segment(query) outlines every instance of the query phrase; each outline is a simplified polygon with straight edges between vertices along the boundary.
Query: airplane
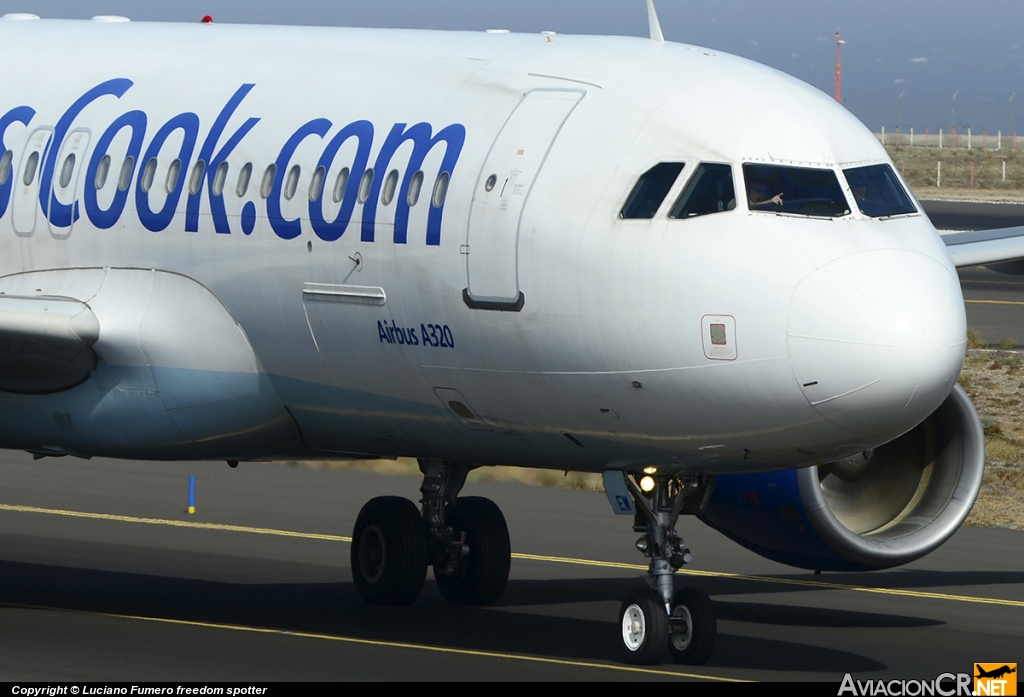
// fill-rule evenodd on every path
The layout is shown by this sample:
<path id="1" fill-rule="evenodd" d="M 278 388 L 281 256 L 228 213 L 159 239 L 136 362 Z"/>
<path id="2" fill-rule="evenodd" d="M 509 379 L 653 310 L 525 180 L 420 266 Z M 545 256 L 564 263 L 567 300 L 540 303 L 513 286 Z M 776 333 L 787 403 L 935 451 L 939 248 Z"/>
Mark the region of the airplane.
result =
<path id="1" fill-rule="evenodd" d="M 453 604 L 498 602 L 510 576 L 510 541 L 504 517 L 493 501 L 459 495 L 471 468 L 499 464 L 601 473 L 614 512 L 632 518 L 638 549 L 650 562 L 647 586 L 625 597 L 616 622 L 624 661 L 705 663 L 713 653 L 717 623 L 706 592 L 675 586 L 674 573 L 693 558 L 676 528 L 679 515 L 691 515 L 764 557 L 812 570 L 871 570 L 905 564 L 941 546 L 965 519 L 979 491 L 984 461 L 983 426 L 957 380 L 966 351 L 966 318 L 955 266 L 1022 259 L 1021 237 L 972 239 L 947 248 L 873 135 L 843 107 L 819 91 L 779 71 L 705 48 L 666 41 L 649 0 L 650 38 L 404 30 L 141 23 L 114 16 L 68 21 L 11 13 L 0 18 L 0 154 L 0 447 L 49 456 L 224 461 L 416 457 L 423 473 L 421 506 L 400 497 L 373 498 L 359 512 L 350 549 L 354 585 L 371 604 L 414 603 L 430 568 L 442 595 Z"/>
<path id="2" fill-rule="evenodd" d="M 978 674 L 974 677 L 979 678 L 991 678 L 998 679 L 1016 672 L 1016 667 L 1011 668 L 1009 665 L 1004 665 L 987 672 L 979 666 L 977 668 Z"/>

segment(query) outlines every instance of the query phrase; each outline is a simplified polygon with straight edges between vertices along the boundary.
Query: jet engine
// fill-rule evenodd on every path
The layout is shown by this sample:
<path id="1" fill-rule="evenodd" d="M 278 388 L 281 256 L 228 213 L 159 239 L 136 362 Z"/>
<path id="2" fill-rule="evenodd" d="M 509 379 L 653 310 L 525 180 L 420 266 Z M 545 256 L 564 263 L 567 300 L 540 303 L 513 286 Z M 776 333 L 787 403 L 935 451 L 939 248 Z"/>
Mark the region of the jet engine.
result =
<path id="1" fill-rule="evenodd" d="M 701 520 L 747 548 L 767 558 L 793 566 L 817 570 L 850 571 L 882 569 L 911 562 L 931 552 L 951 537 L 967 516 L 981 487 L 985 456 L 983 428 L 973 404 L 963 390 L 957 385 L 942 405 L 918 426 L 891 442 L 848 459 L 800 469 L 765 473 L 716 476 L 700 514 Z"/>

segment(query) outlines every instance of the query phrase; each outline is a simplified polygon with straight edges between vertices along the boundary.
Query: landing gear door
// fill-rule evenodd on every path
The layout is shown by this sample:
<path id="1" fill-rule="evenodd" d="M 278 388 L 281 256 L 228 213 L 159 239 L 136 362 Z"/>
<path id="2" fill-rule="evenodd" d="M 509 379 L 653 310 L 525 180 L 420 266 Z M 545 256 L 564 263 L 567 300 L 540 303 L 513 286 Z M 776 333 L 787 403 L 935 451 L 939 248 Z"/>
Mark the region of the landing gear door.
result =
<path id="1" fill-rule="evenodd" d="M 520 221 L 534 183 L 562 126 L 586 91 L 579 90 L 538 89 L 527 93 L 503 126 L 492 146 L 478 178 L 470 215 L 465 251 L 467 260 L 467 287 L 463 294 L 466 305 L 475 309 L 514 311 L 521 309 L 524 299 L 518 285 L 518 242 Z"/>

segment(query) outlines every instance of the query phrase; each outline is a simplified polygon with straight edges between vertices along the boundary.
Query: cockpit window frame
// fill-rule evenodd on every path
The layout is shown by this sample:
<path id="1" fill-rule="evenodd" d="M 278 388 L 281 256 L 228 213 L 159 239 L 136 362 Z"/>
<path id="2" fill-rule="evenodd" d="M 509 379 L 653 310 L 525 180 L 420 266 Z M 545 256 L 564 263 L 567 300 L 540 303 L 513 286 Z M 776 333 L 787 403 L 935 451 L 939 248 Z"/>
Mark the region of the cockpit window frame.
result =
<path id="1" fill-rule="evenodd" d="M 654 219 L 665 204 L 668 196 L 686 170 L 687 163 L 683 161 L 661 161 L 648 168 L 635 179 L 624 203 L 618 212 L 617 219 L 625 221 L 648 221 Z M 660 168 L 666 169 L 666 174 L 675 169 L 675 174 L 658 181 L 653 181 L 653 174 Z M 651 176 L 653 186 L 648 186 L 645 191 L 644 184 Z M 644 194 L 647 199 L 646 205 L 637 200 Z M 651 205 L 656 197 L 658 199 L 656 207 Z"/>
<path id="2" fill-rule="evenodd" d="M 910 188 L 898 173 L 890 162 L 874 162 L 862 163 L 852 163 L 839 166 L 849 196 L 857 211 L 866 218 L 883 221 L 898 218 L 921 215 L 921 206 L 914 196 Z M 854 187 L 857 182 L 850 179 L 848 172 L 870 169 L 879 169 L 888 175 L 885 183 L 893 188 L 893 192 L 897 197 L 901 196 L 910 209 L 886 213 L 873 214 L 865 209 L 866 205 L 870 205 L 868 201 L 862 201 Z"/>
<path id="3" fill-rule="evenodd" d="M 670 220 L 684 220 L 736 210 L 737 205 L 736 196 L 736 178 L 733 164 L 728 162 L 701 161 L 694 164 L 690 175 L 670 207 L 667 215 Z M 680 215 L 684 210 L 683 206 L 690 203 L 690 198 L 695 194 L 695 190 L 702 182 L 705 172 L 709 172 L 711 167 L 716 168 L 726 168 L 728 172 L 729 184 L 731 191 L 731 200 L 724 188 L 719 198 L 717 210 L 708 210 L 691 214 L 686 216 Z"/>
<path id="4" fill-rule="evenodd" d="M 854 214 L 855 208 L 852 203 L 845 186 L 845 178 L 837 166 L 829 164 L 811 164 L 770 161 L 746 160 L 741 163 L 743 197 L 747 212 L 752 213 L 816 220 L 836 220 L 846 218 Z M 819 200 L 834 205 L 842 202 L 845 211 L 837 214 L 827 212 L 818 214 L 784 209 L 786 202 L 786 190 L 779 191 L 775 196 L 763 199 L 764 207 L 758 207 L 757 203 L 751 203 L 753 180 L 750 168 L 771 168 L 779 170 L 791 170 L 794 176 L 801 172 L 831 174 L 835 189 L 829 193 L 831 198 L 823 198 Z M 766 205 L 778 198 L 780 199 L 773 204 L 783 208 L 775 209 Z"/>

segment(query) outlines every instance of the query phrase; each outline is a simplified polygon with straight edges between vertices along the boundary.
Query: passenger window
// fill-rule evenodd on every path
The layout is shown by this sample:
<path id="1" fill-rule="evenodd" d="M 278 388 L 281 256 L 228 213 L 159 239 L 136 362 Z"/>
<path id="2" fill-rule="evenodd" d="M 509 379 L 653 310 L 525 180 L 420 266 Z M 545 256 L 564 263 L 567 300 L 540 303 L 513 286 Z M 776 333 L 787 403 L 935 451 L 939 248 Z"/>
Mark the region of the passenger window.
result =
<path id="1" fill-rule="evenodd" d="M 214 174 L 214 178 L 212 190 L 213 196 L 218 197 L 222 196 L 229 169 L 229 165 L 227 161 L 222 161 L 218 166 Z"/>
<path id="2" fill-rule="evenodd" d="M 241 168 L 235 190 L 236 195 L 240 198 L 246 194 L 251 178 L 253 166 L 251 162 L 247 163 Z"/>
<path id="3" fill-rule="evenodd" d="M 412 178 L 407 196 L 407 204 L 411 207 L 416 206 L 421 191 L 424 178 L 424 174 L 422 170 L 415 172 Z"/>
<path id="4" fill-rule="evenodd" d="M 261 184 L 260 194 L 263 199 L 267 199 L 272 192 L 274 183 L 276 176 L 276 164 L 272 163 L 267 168 L 264 174 Z"/>
<path id="5" fill-rule="evenodd" d="M 288 173 L 285 184 L 283 193 L 286 200 L 291 200 L 294 196 L 296 192 L 301 171 L 301 167 L 298 165 L 294 165 Z"/>
<path id="6" fill-rule="evenodd" d="M 374 176 L 374 172 L 372 168 L 368 168 L 364 173 L 361 180 L 357 199 L 360 204 L 365 203 L 368 199 Z"/>
<path id="7" fill-rule="evenodd" d="M 30 186 L 34 180 L 38 165 L 39 155 L 39 151 L 33 151 L 30 155 L 26 164 L 23 176 L 23 182 L 24 186 Z"/>
<path id="8" fill-rule="evenodd" d="M 620 213 L 620 219 L 649 219 L 653 218 L 665 197 L 683 169 L 684 163 L 659 163 L 643 174 L 634 187 Z"/>
<path id="9" fill-rule="evenodd" d="M 390 204 L 394 197 L 398 184 L 399 174 L 397 170 L 392 170 L 385 179 L 382 189 L 382 204 L 386 206 Z"/>
<path id="10" fill-rule="evenodd" d="M 432 197 L 432 206 L 435 208 L 439 208 L 444 205 L 446 198 L 450 178 L 450 174 L 447 172 L 442 172 L 439 176 L 435 185 Z"/>
<path id="11" fill-rule="evenodd" d="M 862 213 L 871 217 L 883 217 L 916 213 L 917 209 L 901 184 L 895 173 L 889 165 L 881 164 L 847 169 L 844 173 L 857 204 Z"/>
<path id="12" fill-rule="evenodd" d="M 746 163 L 743 167 L 749 210 L 756 212 L 780 213 L 813 217 L 841 217 L 850 214 L 849 206 L 834 170 Z"/>
<path id="13" fill-rule="evenodd" d="M 70 153 L 66 158 L 62 167 L 59 179 L 59 188 L 67 188 L 71 182 L 72 177 L 76 160 L 76 157 L 74 153 Z"/>
<path id="14" fill-rule="evenodd" d="M 189 192 L 193 195 L 197 194 L 200 190 L 203 180 L 206 165 L 203 160 L 198 160 L 194 166 L 190 177 L 189 188 Z"/>
<path id="15" fill-rule="evenodd" d="M 697 169 L 668 216 L 674 219 L 693 217 L 733 210 L 736 205 L 731 165 L 723 164 L 702 163 Z"/>
<path id="16" fill-rule="evenodd" d="M 181 169 L 181 159 L 175 159 L 169 167 L 165 183 L 165 188 L 168 194 L 172 193 L 177 189 L 178 183 L 178 179 Z"/>
<path id="17" fill-rule="evenodd" d="M 309 192 L 309 201 L 317 201 L 322 195 L 326 173 L 326 169 L 322 166 L 318 166 L 315 170 L 311 182 Z"/>
<path id="18" fill-rule="evenodd" d="M 110 155 L 104 155 L 98 163 L 94 181 L 94 185 L 97 190 L 102 190 L 106 183 L 109 173 L 111 161 Z"/>
<path id="19" fill-rule="evenodd" d="M 1 159 L 0 157 L 0 186 L 5 185 L 9 179 L 11 171 L 11 167 L 13 158 L 13 151 L 7 150 Z"/>
<path id="20" fill-rule="evenodd" d="M 347 186 L 350 172 L 348 167 L 344 168 L 338 173 L 334 187 L 332 198 L 335 203 L 339 203 L 343 200 Z"/>
<path id="21" fill-rule="evenodd" d="M 134 171 L 135 157 L 130 155 L 125 158 L 120 171 L 118 181 L 118 187 L 119 191 L 125 191 L 129 188 Z"/>
<path id="22" fill-rule="evenodd" d="M 152 186 L 154 180 L 158 162 L 156 157 L 152 157 L 146 164 L 144 170 L 141 183 L 141 188 L 143 192 L 148 193 Z"/>

